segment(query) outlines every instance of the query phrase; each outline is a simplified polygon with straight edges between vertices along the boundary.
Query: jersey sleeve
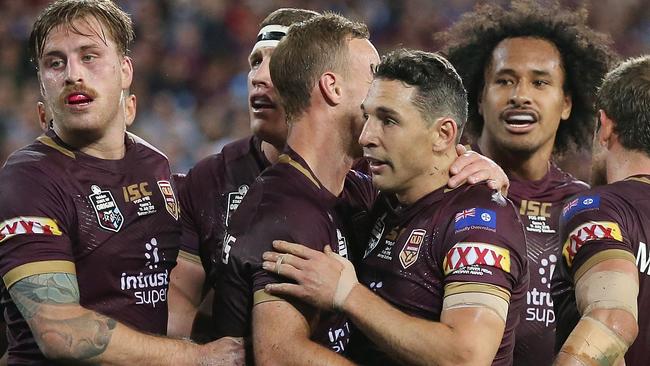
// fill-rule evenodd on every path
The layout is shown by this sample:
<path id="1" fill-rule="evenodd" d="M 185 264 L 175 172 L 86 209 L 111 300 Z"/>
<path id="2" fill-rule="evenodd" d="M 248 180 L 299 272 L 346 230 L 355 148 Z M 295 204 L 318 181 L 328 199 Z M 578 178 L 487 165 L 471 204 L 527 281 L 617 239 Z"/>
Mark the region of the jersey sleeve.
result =
<path id="1" fill-rule="evenodd" d="M 449 218 L 449 223 L 444 236 L 440 261 L 444 276 L 445 296 L 460 292 L 473 291 L 472 287 L 481 292 L 487 291 L 508 301 L 514 290 L 527 280 L 528 269 L 526 256 L 525 237 L 520 220 L 511 203 L 507 201 L 492 200 L 491 193 L 485 188 L 472 188 L 455 203 L 447 207 L 445 213 Z"/>
<path id="2" fill-rule="evenodd" d="M 585 272 L 598 263 L 610 259 L 625 259 L 635 262 L 633 247 L 625 230 L 625 219 L 622 213 L 625 209 L 618 205 L 614 196 L 606 192 L 592 191 L 591 193 L 583 194 L 570 201 L 564 206 L 560 224 L 560 241 L 562 248 L 562 255 L 564 264 L 575 281 L 581 277 Z"/>
<path id="3" fill-rule="evenodd" d="M 0 212 L 0 272 L 7 288 L 23 278 L 38 274 L 54 272 L 75 273 L 74 259 L 70 236 L 73 229 L 70 202 L 66 202 L 64 189 L 36 167 L 14 166 L 4 169 L 0 174 Z"/>

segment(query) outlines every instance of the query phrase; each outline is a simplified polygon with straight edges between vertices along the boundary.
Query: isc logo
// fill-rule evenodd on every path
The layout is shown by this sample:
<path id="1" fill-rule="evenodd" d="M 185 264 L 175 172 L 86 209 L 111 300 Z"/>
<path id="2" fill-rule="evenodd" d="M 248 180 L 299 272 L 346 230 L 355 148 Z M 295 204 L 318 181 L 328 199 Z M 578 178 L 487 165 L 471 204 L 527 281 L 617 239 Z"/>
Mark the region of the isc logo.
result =
<path id="1" fill-rule="evenodd" d="M 541 202 L 525 200 L 522 200 L 519 213 L 521 215 L 551 217 L 550 210 L 553 204 L 546 202 Z"/>
<path id="2" fill-rule="evenodd" d="M 129 202 L 134 201 L 143 197 L 150 196 L 152 195 L 152 192 L 148 190 L 148 182 L 142 182 L 138 184 L 134 184 L 123 187 L 123 194 L 125 202 Z"/>

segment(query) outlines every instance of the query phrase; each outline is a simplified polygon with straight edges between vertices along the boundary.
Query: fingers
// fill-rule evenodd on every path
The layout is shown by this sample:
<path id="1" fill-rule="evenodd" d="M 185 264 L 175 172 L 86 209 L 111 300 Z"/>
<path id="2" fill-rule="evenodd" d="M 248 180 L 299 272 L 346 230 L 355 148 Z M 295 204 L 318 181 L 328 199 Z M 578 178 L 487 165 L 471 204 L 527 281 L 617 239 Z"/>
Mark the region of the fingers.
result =
<path id="1" fill-rule="evenodd" d="M 286 277 L 293 280 L 298 281 L 299 276 L 300 274 L 300 270 L 293 266 L 293 265 L 278 261 L 267 261 L 265 260 L 262 264 L 262 268 L 267 271 L 274 273 L 280 276 Z"/>
<path id="2" fill-rule="evenodd" d="M 345 265 L 345 264 L 350 263 L 349 260 L 348 260 L 340 255 L 332 251 L 331 247 L 328 244 L 324 249 L 324 253 L 329 257 L 335 258 L 337 260 L 341 263 Z"/>
<path id="3" fill-rule="evenodd" d="M 312 249 L 300 244 L 287 242 L 282 240 L 273 240 L 273 248 L 277 251 L 283 253 L 288 253 L 300 258 L 309 259 L 322 253 Z"/>
<path id="4" fill-rule="evenodd" d="M 291 254 L 274 252 L 273 251 L 263 252 L 262 259 L 265 261 L 277 263 L 281 259 L 281 263 L 284 264 L 290 265 L 298 269 L 303 269 L 305 266 L 306 260 L 302 259 Z"/>
<path id="5" fill-rule="evenodd" d="M 276 284 L 269 284 L 265 286 L 265 292 L 273 295 L 280 296 L 289 296 L 299 298 L 305 294 L 301 286 L 295 284 L 285 283 L 278 283 Z"/>
<path id="6" fill-rule="evenodd" d="M 456 148 L 456 152 L 458 156 L 461 156 L 467 152 L 467 148 L 462 144 L 457 144 L 455 148 Z"/>

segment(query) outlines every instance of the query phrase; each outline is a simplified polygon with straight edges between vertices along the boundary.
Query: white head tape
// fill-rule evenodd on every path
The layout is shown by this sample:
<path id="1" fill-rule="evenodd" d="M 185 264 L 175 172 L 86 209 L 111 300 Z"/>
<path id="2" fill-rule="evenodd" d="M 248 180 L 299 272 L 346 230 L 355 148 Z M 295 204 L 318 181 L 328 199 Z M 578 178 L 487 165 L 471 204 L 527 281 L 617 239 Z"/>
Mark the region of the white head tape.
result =
<path id="1" fill-rule="evenodd" d="M 253 48 L 252 52 L 255 52 L 258 48 L 265 47 L 275 47 L 284 36 L 286 36 L 289 27 L 280 25 L 271 24 L 264 27 L 259 31 L 256 43 Z"/>

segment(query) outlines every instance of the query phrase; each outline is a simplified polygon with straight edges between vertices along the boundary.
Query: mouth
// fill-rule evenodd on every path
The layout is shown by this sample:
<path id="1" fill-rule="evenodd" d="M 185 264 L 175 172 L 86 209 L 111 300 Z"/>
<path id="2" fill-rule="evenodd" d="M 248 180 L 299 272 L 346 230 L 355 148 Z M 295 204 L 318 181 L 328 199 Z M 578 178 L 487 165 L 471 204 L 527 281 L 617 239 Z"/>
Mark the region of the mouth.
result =
<path id="1" fill-rule="evenodd" d="M 255 95 L 251 96 L 249 101 L 251 109 L 255 112 L 271 109 L 277 109 L 277 104 L 272 101 L 267 95 L 263 94 L 261 95 Z"/>
<path id="2" fill-rule="evenodd" d="M 382 171 L 386 169 L 391 165 L 389 161 L 381 160 L 372 157 L 368 155 L 364 155 L 364 157 L 368 163 L 369 167 L 370 170 L 372 174 L 381 174 Z"/>
<path id="3" fill-rule="evenodd" d="M 81 92 L 75 92 L 68 94 L 65 99 L 65 103 L 68 105 L 73 106 L 86 106 L 93 102 L 94 100 L 92 97 L 85 93 Z"/>
<path id="4" fill-rule="evenodd" d="M 538 114 L 531 110 L 508 110 L 503 112 L 501 118 L 505 123 L 508 130 L 512 132 L 518 133 L 527 132 L 532 129 L 539 119 Z"/>

